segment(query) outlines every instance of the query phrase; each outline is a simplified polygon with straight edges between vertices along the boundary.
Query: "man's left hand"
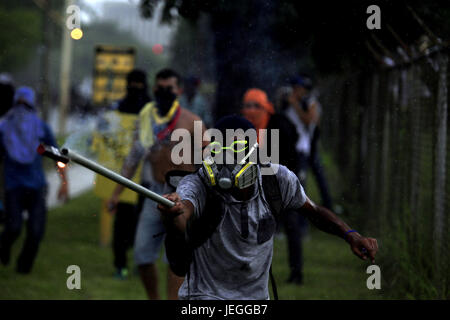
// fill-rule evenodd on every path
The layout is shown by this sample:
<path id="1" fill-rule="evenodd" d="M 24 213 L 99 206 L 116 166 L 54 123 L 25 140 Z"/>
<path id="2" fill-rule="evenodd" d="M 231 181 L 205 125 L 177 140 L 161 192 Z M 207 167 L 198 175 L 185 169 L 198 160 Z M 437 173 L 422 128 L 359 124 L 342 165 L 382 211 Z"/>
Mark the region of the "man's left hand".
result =
<path id="1" fill-rule="evenodd" d="M 373 264 L 375 261 L 375 256 L 378 250 L 377 240 L 373 238 L 368 238 L 364 237 L 357 233 L 350 233 L 348 239 L 352 252 L 357 256 L 364 260 L 370 259 Z"/>
<path id="2" fill-rule="evenodd" d="M 62 182 L 57 195 L 58 200 L 65 202 L 67 202 L 69 198 L 68 187 L 67 182 Z"/>

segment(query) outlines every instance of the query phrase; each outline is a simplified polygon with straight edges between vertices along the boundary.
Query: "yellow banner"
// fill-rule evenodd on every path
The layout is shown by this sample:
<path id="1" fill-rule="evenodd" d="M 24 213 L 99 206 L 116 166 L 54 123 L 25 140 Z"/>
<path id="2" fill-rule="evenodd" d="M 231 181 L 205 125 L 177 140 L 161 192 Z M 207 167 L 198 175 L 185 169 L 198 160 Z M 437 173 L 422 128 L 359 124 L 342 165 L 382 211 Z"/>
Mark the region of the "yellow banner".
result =
<path id="1" fill-rule="evenodd" d="M 122 98 L 126 92 L 126 75 L 134 68 L 135 60 L 135 52 L 134 48 L 128 47 L 121 47 L 102 45 L 96 46 L 93 87 L 93 102 L 95 105 L 104 106 L 108 105 Z"/>

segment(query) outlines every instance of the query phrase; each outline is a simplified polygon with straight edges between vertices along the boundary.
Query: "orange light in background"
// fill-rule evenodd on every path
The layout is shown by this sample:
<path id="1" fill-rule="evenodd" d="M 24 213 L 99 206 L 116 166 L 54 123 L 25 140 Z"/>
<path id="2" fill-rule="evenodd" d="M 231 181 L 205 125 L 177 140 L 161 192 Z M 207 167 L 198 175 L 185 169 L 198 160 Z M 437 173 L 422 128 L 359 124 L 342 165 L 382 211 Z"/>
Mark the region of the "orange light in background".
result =
<path id="1" fill-rule="evenodd" d="M 58 167 L 61 168 L 61 169 L 66 167 L 66 164 L 60 161 L 58 161 L 57 164 Z"/>
<path id="2" fill-rule="evenodd" d="M 77 40 L 81 39 L 83 37 L 83 33 L 81 29 L 80 28 L 76 28 L 71 31 L 70 35 L 72 39 Z"/>

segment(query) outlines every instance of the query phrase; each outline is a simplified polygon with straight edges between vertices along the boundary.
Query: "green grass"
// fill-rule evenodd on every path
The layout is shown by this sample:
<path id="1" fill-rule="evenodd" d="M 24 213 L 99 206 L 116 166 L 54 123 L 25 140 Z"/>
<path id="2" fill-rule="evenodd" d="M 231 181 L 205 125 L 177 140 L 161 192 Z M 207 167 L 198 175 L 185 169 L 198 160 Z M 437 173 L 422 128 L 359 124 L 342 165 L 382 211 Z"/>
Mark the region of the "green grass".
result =
<path id="1" fill-rule="evenodd" d="M 146 299 L 145 292 L 137 274 L 132 272 L 128 280 L 118 280 L 113 278 L 114 269 L 112 264 L 113 258 L 111 248 L 100 248 L 98 241 L 100 201 L 90 192 L 72 200 L 65 206 L 51 210 L 48 214 L 47 230 L 38 255 L 32 274 L 25 276 L 14 273 L 15 260 L 23 243 L 24 233 L 14 246 L 11 264 L 7 267 L 0 266 L 0 299 Z M 284 237 L 276 237 L 274 249 L 273 272 L 276 279 L 280 299 L 380 299 L 385 297 L 382 283 L 382 290 L 369 290 L 366 286 L 367 275 L 366 270 L 369 263 L 360 260 L 352 254 L 347 244 L 339 238 L 323 233 L 311 226 L 309 237 L 304 243 L 304 285 L 300 287 L 285 282 L 289 274 L 286 241 Z M 69 265 L 78 265 L 81 269 L 81 290 L 68 290 L 66 286 L 67 276 L 66 270 Z M 338 186 L 340 179 L 339 172 L 329 157 L 325 153 L 324 161 L 331 186 Z M 161 258 L 157 263 L 160 273 L 160 292 L 163 299 L 167 298 L 166 285 L 166 273 L 167 267 Z M 318 192 L 313 177 L 309 175 L 307 188 L 309 197 L 319 203 Z M 133 270 L 131 251 L 129 255 L 130 269 Z M 332 194 L 336 195 L 340 190 L 332 189 Z M 348 221 L 349 217 L 344 213 L 343 218 Z"/>
<path id="2" fill-rule="evenodd" d="M 304 243 L 304 285 L 300 287 L 292 284 L 288 284 L 285 282 L 289 273 L 286 241 L 283 239 L 277 239 L 275 243 L 273 265 L 273 272 L 277 282 L 279 298 L 289 300 L 296 299 L 383 299 L 383 290 L 371 290 L 367 289 L 366 284 L 367 277 L 366 268 L 370 264 L 359 259 L 351 253 L 349 246 L 342 240 L 326 234 L 311 228 L 310 237 Z"/>
<path id="3" fill-rule="evenodd" d="M 90 192 L 68 202 L 66 206 L 51 210 L 48 214 L 48 218 L 46 234 L 41 246 L 32 274 L 28 275 L 20 275 L 14 272 L 15 260 L 21 248 L 24 236 L 19 239 L 13 248 L 13 253 L 10 265 L 6 268 L 0 265 L 0 299 L 145 299 L 145 293 L 137 276 L 132 276 L 129 280 L 121 281 L 113 278 L 112 252 L 110 248 L 101 248 L 98 243 L 99 217 L 100 201 Z M 68 290 L 66 286 L 67 276 L 66 270 L 69 265 L 78 265 L 81 269 L 81 290 Z"/>
<path id="4" fill-rule="evenodd" d="M 318 230 L 313 226 L 309 227 L 310 232 L 304 243 L 304 285 L 300 287 L 284 283 L 289 273 L 287 250 L 287 244 L 284 238 L 277 238 L 275 242 L 273 266 L 273 271 L 277 282 L 280 299 L 380 299 L 385 298 L 382 281 L 381 290 L 369 290 L 366 286 L 366 281 L 369 276 L 366 272 L 367 267 L 370 263 L 362 261 L 352 253 L 348 245 L 341 239 Z M 341 187 L 342 177 L 339 170 L 328 153 L 322 152 L 322 160 L 325 170 L 325 174 L 330 185 L 330 191 L 336 205 L 343 206 L 344 212 L 340 217 L 352 226 L 359 212 L 348 212 L 344 200 L 337 197 L 342 191 Z M 308 197 L 316 203 L 321 203 L 320 195 L 314 177 L 308 172 L 306 189 Z"/>
<path id="5" fill-rule="evenodd" d="M 65 206 L 51 210 L 48 214 L 47 230 L 38 255 L 33 272 L 29 275 L 19 275 L 14 270 L 16 258 L 21 248 L 25 232 L 14 245 L 10 266 L 0 266 L 0 299 L 145 299 L 146 295 L 137 275 L 132 272 L 130 278 L 126 280 L 113 279 L 112 249 L 100 247 L 98 243 L 99 217 L 100 201 L 90 192 L 72 200 Z M 305 242 L 305 284 L 301 287 L 285 284 L 288 274 L 286 243 L 284 239 L 276 238 L 273 268 L 278 286 L 280 299 L 377 299 L 381 297 L 380 293 L 366 289 L 366 263 L 359 260 L 351 253 L 346 243 L 339 239 L 312 229 L 309 241 Z M 81 269 L 81 290 L 68 290 L 66 286 L 67 276 L 66 270 L 69 265 L 78 265 Z M 160 285 L 162 298 L 166 298 L 166 265 L 160 259 L 158 266 L 161 272 Z M 129 256 L 132 263 L 131 251 Z"/>

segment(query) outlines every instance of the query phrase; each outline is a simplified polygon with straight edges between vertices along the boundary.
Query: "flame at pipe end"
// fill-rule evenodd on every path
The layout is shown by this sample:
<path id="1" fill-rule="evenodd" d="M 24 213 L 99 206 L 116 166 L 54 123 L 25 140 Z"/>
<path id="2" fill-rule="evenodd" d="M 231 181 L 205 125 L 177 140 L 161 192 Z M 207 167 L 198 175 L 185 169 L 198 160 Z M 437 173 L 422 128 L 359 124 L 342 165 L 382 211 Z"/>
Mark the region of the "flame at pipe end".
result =
<path id="1" fill-rule="evenodd" d="M 57 164 L 58 167 L 62 169 L 66 167 L 66 164 L 60 161 L 58 161 Z"/>

